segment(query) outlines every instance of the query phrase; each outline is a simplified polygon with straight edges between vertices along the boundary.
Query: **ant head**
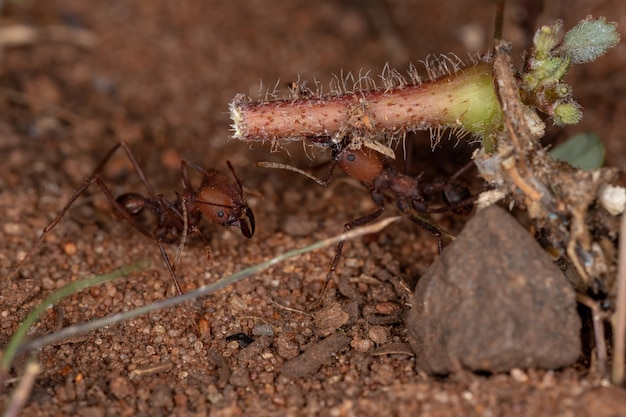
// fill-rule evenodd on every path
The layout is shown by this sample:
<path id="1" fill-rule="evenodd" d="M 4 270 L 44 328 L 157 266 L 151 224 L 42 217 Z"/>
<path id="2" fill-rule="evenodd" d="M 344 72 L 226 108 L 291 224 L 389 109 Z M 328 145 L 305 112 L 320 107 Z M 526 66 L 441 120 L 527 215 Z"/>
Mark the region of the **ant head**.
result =
<path id="1" fill-rule="evenodd" d="M 223 189 L 207 186 L 203 186 L 196 194 L 192 202 L 196 209 L 200 211 L 205 217 L 214 222 L 223 226 L 234 226 L 239 227 L 246 238 L 251 238 L 255 230 L 255 222 L 253 212 L 241 198 L 237 195 L 232 194 L 232 189 Z"/>
<path id="2" fill-rule="evenodd" d="M 192 202 L 194 207 L 192 209 L 196 209 L 210 220 L 223 226 L 234 226 L 239 227 L 246 238 L 251 238 L 255 230 L 255 222 L 253 212 L 247 205 L 244 199 L 240 182 L 236 176 L 237 185 L 232 184 L 228 177 L 221 172 L 216 170 L 206 170 L 200 189 L 194 195 Z M 228 163 L 229 167 L 232 171 L 232 166 Z"/>
<path id="3" fill-rule="evenodd" d="M 384 157 L 378 152 L 369 148 L 353 149 L 349 147 L 345 147 L 338 152 L 335 158 L 338 167 L 348 175 L 362 182 L 371 183 L 380 176 L 384 169 Z"/>

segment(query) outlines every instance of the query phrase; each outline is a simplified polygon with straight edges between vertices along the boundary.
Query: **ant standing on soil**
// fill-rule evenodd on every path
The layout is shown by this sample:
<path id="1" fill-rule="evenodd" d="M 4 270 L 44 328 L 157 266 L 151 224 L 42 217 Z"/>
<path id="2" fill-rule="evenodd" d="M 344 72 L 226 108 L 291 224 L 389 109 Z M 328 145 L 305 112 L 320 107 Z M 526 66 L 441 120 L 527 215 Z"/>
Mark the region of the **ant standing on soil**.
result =
<path id="1" fill-rule="evenodd" d="M 178 194 L 175 201 L 167 200 L 164 195 L 156 193 L 140 166 L 128 144 L 122 141 L 115 145 L 106 155 L 86 182 L 75 192 L 52 222 L 44 228 L 42 234 L 29 254 L 37 250 L 47 234 L 55 227 L 82 193 L 92 185 L 97 185 L 117 213 L 142 234 L 157 242 L 164 262 L 172 278 L 179 295 L 183 293 L 174 271 L 183 248 L 189 229 L 193 232 L 203 244 L 210 258 L 210 253 L 208 243 L 197 226 L 203 217 L 222 226 L 238 226 L 246 238 L 251 238 L 255 230 L 254 214 L 244 200 L 241 183 L 229 160 L 227 164 L 237 184 L 235 186 L 224 173 L 214 169 L 206 169 L 185 160 L 181 160 L 181 175 L 184 191 Z M 123 149 L 148 193 L 147 197 L 138 193 L 126 193 L 116 198 L 98 175 L 119 148 Z M 155 217 L 156 225 L 152 231 L 138 221 L 138 216 L 144 211 L 152 213 Z M 174 264 L 171 263 L 163 245 L 177 242 L 180 246 Z M 191 185 L 188 167 L 195 169 L 203 178 L 200 186 L 195 192 Z M 27 256 L 20 262 L 11 275 L 15 277 Z"/>
<path id="2" fill-rule="evenodd" d="M 430 222 L 416 213 L 438 213 L 450 211 L 458 213 L 464 213 L 471 209 L 471 204 L 476 200 L 476 196 L 471 196 L 468 189 L 454 181 L 459 172 L 449 181 L 437 180 L 430 183 L 422 182 L 417 178 L 402 174 L 390 165 L 388 158 L 379 152 L 363 146 L 358 149 L 347 136 L 340 142 L 332 145 L 332 163 L 327 179 L 321 180 L 297 168 L 288 165 L 262 162 L 255 165 L 264 167 L 285 169 L 300 173 L 312 179 L 321 185 L 326 186 L 330 181 L 336 167 L 351 177 L 361 182 L 369 191 L 372 199 L 378 208 L 375 212 L 358 218 L 344 225 L 345 232 L 373 221 L 384 212 L 385 192 L 392 194 L 400 211 L 412 221 L 434 235 L 438 240 L 438 252 L 442 252 L 442 238 L 455 239 L 452 235 L 444 229 Z M 340 241 L 337 247 L 335 257 L 327 275 L 324 290 L 330 281 L 339 261 L 345 241 Z M 437 208 L 428 208 L 428 198 L 441 193 L 447 206 Z"/>

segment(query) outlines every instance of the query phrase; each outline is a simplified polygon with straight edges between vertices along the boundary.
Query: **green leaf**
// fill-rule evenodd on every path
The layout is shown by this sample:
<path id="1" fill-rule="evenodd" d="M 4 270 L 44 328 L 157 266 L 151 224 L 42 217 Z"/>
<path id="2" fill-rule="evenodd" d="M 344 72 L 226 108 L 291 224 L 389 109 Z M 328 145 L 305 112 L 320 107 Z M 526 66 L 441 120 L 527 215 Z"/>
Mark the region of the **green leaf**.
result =
<path id="1" fill-rule="evenodd" d="M 605 148 L 597 135 L 593 133 L 582 133 L 572 137 L 563 143 L 552 149 L 549 154 L 553 159 L 567 162 L 571 165 L 580 169 L 587 170 L 599 168 L 604 164 Z"/>
<path id="2" fill-rule="evenodd" d="M 582 20 L 573 28 L 565 34 L 562 44 L 555 51 L 556 53 L 567 56 L 571 59 L 573 63 L 583 63 L 592 61 L 605 53 L 609 49 L 615 46 L 620 41 L 620 36 L 616 29 L 617 24 L 614 22 L 607 23 L 604 17 L 594 19 L 590 16 Z"/>

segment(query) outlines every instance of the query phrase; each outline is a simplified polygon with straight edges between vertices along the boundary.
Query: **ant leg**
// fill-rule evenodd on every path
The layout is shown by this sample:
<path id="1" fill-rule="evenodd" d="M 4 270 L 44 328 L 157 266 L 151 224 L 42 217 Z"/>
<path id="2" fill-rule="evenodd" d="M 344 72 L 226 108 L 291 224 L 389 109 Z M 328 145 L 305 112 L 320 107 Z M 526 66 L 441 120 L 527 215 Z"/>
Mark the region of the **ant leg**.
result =
<path id="1" fill-rule="evenodd" d="M 163 245 L 163 242 L 152 233 L 139 224 L 133 216 L 118 202 L 104 182 L 100 178 L 96 176 L 90 182 L 95 183 L 106 197 L 116 212 L 128 222 L 132 226 L 147 237 L 157 242 L 164 262 L 173 281 L 179 296 L 183 294 L 178 280 L 175 273 L 175 270 L 171 263 Z"/>
<path id="2" fill-rule="evenodd" d="M 453 174 L 450 178 L 450 180 L 455 180 L 470 169 L 474 167 L 476 165 L 475 164 L 474 160 L 471 160 Z"/>
<path id="3" fill-rule="evenodd" d="M 124 149 L 128 157 L 142 181 L 150 193 L 154 196 L 154 189 L 148 181 L 132 152 L 126 142 L 122 141 L 112 147 L 101 161 L 96 167 L 89 178 L 70 198 L 66 204 L 56 217 L 43 230 L 41 235 L 29 252 L 26 255 L 17 265 L 13 271 L 9 274 L 8 279 L 13 279 L 19 272 L 25 261 L 37 251 L 48 233 L 57 226 L 60 221 L 82 193 L 86 191 L 91 185 L 97 184 L 109 201 L 124 218 L 134 227 L 148 237 L 155 239 L 153 235 L 138 224 L 126 210 L 117 203 L 115 198 L 103 182 L 99 179 L 98 175 L 109 161 L 115 152 L 121 147 Z"/>
<path id="4" fill-rule="evenodd" d="M 153 187 L 147 178 L 136 158 L 129 146 L 125 141 L 120 141 L 118 145 L 114 148 L 115 150 L 118 146 L 123 148 L 134 168 L 148 192 L 151 198 L 156 198 L 156 193 Z"/>
<path id="5" fill-rule="evenodd" d="M 187 202 L 184 198 L 181 203 L 183 220 L 183 228 L 176 254 L 174 262 L 173 269 L 175 269 L 179 263 L 185 246 L 188 233 L 189 226 L 187 206 Z M 160 199 L 166 201 L 164 197 L 161 196 Z M 183 176 L 185 173 L 183 171 Z M 183 182 L 185 181 L 183 178 Z"/>
<path id="6" fill-rule="evenodd" d="M 345 240 L 343 240 L 338 243 L 334 259 L 330 268 L 327 274 L 323 289 L 317 300 L 314 304 L 315 309 L 323 300 L 330 282 L 336 269 L 341 256 Z M 373 221 L 383 213 L 384 209 L 381 207 L 380 209 L 373 213 L 356 219 L 344 225 L 344 233 L 356 227 L 362 226 Z"/>
<path id="7" fill-rule="evenodd" d="M 41 235 L 32 248 L 9 275 L 7 279 L 12 279 L 16 276 L 26 260 L 31 256 L 38 251 L 48 233 L 56 227 L 81 194 L 82 194 L 91 186 L 96 184 L 109 201 L 116 211 L 136 229 L 148 237 L 156 240 L 155 236 L 140 225 L 135 220 L 117 201 L 103 181 L 95 174 L 83 184 L 70 198 L 65 205 L 57 215 L 43 230 Z M 119 145 L 116 145 L 106 156 L 103 161 L 98 167 L 100 170 L 110 158 Z"/>
<path id="8" fill-rule="evenodd" d="M 158 241 L 158 238 L 151 232 L 146 229 L 140 224 L 136 220 L 116 199 L 106 184 L 97 176 L 88 181 L 90 186 L 93 182 L 98 186 L 109 202 L 115 211 L 132 226 L 138 231 L 143 234 L 150 239 Z M 65 207 L 69 208 L 68 206 Z"/>
<path id="9" fill-rule="evenodd" d="M 176 277 L 174 269 L 171 263 L 164 247 L 161 241 L 157 240 L 157 243 L 159 247 L 162 257 L 167 269 L 170 274 L 176 288 L 178 296 L 183 294 L 183 293 L 178 280 Z"/>
<path id="10" fill-rule="evenodd" d="M 465 208 L 472 205 L 478 198 L 480 196 L 478 195 L 472 195 L 466 198 L 461 201 L 451 204 L 449 204 L 443 207 L 433 208 L 429 208 L 421 211 L 428 213 L 442 213 L 450 211 L 453 211 Z"/>
<path id="11" fill-rule="evenodd" d="M 132 226 L 147 237 L 157 242 L 164 262 L 173 281 L 179 296 L 183 294 L 178 280 L 175 273 L 175 269 L 172 265 L 163 245 L 162 241 L 151 232 L 146 229 L 136 221 L 134 217 L 121 205 L 120 205 L 104 182 L 99 177 L 95 177 L 93 180 L 98 186 L 109 201 L 117 213 L 122 217 Z"/>
<path id="12" fill-rule="evenodd" d="M 121 147 L 125 152 L 133 167 L 152 198 L 155 198 L 156 193 L 153 187 L 147 178 L 130 147 L 125 141 L 121 141 L 112 147 L 101 161 L 96 167 L 89 178 L 91 179 L 96 177 L 100 173 L 116 151 Z"/>
<path id="13" fill-rule="evenodd" d="M 45 238 L 50 231 L 56 227 L 70 208 L 82 193 L 95 183 L 95 176 L 82 185 L 70 198 L 66 204 L 53 220 L 44 228 L 41 235 L 37 240 L 34 245 L 23 258 L 19 262 L 12 272 L 8 275 L 7 279 L 12 280 L 19 272 L 25 261 L 38 251 Z M 107 157 L 110 157 L 111 152 Z M 113 148 L 114 151 L 117 148 Z"/>
<path id="14" fill-rule="evenodd" d="M 203 245 L 206 253 L 207 255 L 207 261 L 211 261 L 212 258 L 210 246 L 206 239 L 198 228 L 194 226 L 192 230 L 196 236 L 200 241 Z"/>
<path id="15" fill-rule="evenodd" d="M 182 232 L 173 265 L 170 261 L 161 240 L 156 239 L 158 244 L 165 264 L 171 276 L 177 290 L 178 296 L 183 294 L 178 280 L 175 274 L 175 270 L 179 263 L 185 246 L 190 226 L 187 207 L 187 198 L 183 198 L 181 204 L 182 213 L 179 213 L 176 209 L 163 195 L 159 195 L 158 198 L 161 204 L 161 206 L 168 210 L 175 215 L 182 216 L 183 224 Z M 183 177 L 183 183 L 185 184 L 187 172 L 186 169 L 186 161 L 182 161 L 181 165 Z M 198 235 L 199 231 L 195 226 L 191 226 L 192 230 Z M 200 240 L 204 243 L 203 239 Z"/>
<path id="16" fill-rule="evenodd" d="M 187 194 L 191 193 L 192 191 L 191 183 L 189 177 L 188 166 L 190 163 L 186 160 L 182 159 L 184 160 L 181 160 L 181 178 L 183 186 L 183 188 Z M 206 175 L 204 170 L 202 169 L 201 168 L 200 172 Z M 194 168 L 198 170 L 199 167 L 196 167 L 194 163 Z"/>
<path id="17" fill-rule="evenodd" d="M 122 142 L 118 142 L 117 144 L 112 147 L 96 167 L 92 172 L 92 173 L 89 178 L 91 179 L 96 177 L 103 169 L 104 167 L 109 161 L 117 149 L 119 149 L 121 145 L 122 147 Z"/>
<path id="18" fill-rule="evenodd" d="M 438 254 L 441 254 L 442 250 L 442 236 L 450 240 L 454 240 L 455 236 L 440 226 L 434 224 L 425 218 L 421 216 L 415 212 L 411 210 L 412 211 L 406 211 L 405 213 L 410 220 L 417 224 L 425 230 L 429 232 L 434 235 L 437 239 Z"/>

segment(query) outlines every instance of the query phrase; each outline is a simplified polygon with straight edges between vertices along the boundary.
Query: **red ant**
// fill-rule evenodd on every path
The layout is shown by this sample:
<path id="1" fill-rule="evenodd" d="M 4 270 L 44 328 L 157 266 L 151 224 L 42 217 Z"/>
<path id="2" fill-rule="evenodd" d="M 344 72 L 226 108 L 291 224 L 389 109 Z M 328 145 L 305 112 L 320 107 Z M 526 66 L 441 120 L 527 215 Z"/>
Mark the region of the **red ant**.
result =
<path id="1" fill-rule="evenodd" d="M 156 193 L 127 143 L 119 142 L 106 155 L 89 178 L 73 195 L 52 222 L 44 228 L 41 236 L 29 254 L 37 250 L 44 238 L 59 222 L 82 193 L 94 184 L 98 186 L 116 212 L 138 231 L 149 238 L 157 242 L 164 262 L 174 282 L 178 293 L 182 292 L 174 271 L 189 228 L 204 245 L 209 254 L 208 244 L 197 226 L 203 217 L 223 226 L 238 226 L 246 238 L 251 238 L 255 230 L 254 214 L 244 200 L 241 183 L 229 160 L 227 164 L 237 184 L 232 183 L 226 175 L 216 169 L 206 169 L 185 160 L 181 160 L 181 174 L 184 193 L 178 193 L 175 201 L 167 200 L 164 195 Z M 126 193 L 116 198 L 98 175 L 119 148 L 123 149 L 148 192 L 147 197 L 137 193 Z M 137 216 L 145 211 L 152 213 L 156 220 L 156 226 L 152 231 L 139 222 Z M 188 169 L 189 165 L 203 176 L 200 187 L 194 192 L 190 182 Z M 180 242 L 179 251 L 174 264 L 171 263 L 163 245 Z M 27 256 L 23 258 L 10 276 L 16 275 Z"/>
<path id="2" fill-rule="evenodd" d="M 448 211 L 460 213 L 466 212 L 476 198 L 470 194 L 467 188 L 453 181 L 436 180 L 430 183 L 423 183 L 417 178 L 402 174 L 390 165 L 388 158 L 379 152 L 364 146 L 358 149 L 351 142 L 349 138 L 344 138 L 341 142 L 332 145 L 332 165 L 327 179 L 321 180 L 297 168 L 288 165 L 272 163 L 256 163 L 257 166 L 286 169 L 300 173 L 312 179 L 321 185 L 325 186 L 330 182 L 336 166 L 351 177 L 361 182 L 369 191 L 372 199 L 378 207 L 376 211 L 345 224 L 345 231 L 364 225 L 373 221 L 384 212 L 385 192 L 392 194 L 400 211 L 412 221 L 431 233 L 438 239 L 438 252 L 442 252 L 442 238 L 455 239 L 452 235 L 442 228 L 431 223 L 416 213 L 438 213 Z M 338 245 L 334 259 L 326 279 L 325 289 L 331 279 L 340 258 L 345 241 L 341 241 Z M 442 193 L 446 206 L 438 208 L 429 208 L 427 198 L 438 193 Z"/>

